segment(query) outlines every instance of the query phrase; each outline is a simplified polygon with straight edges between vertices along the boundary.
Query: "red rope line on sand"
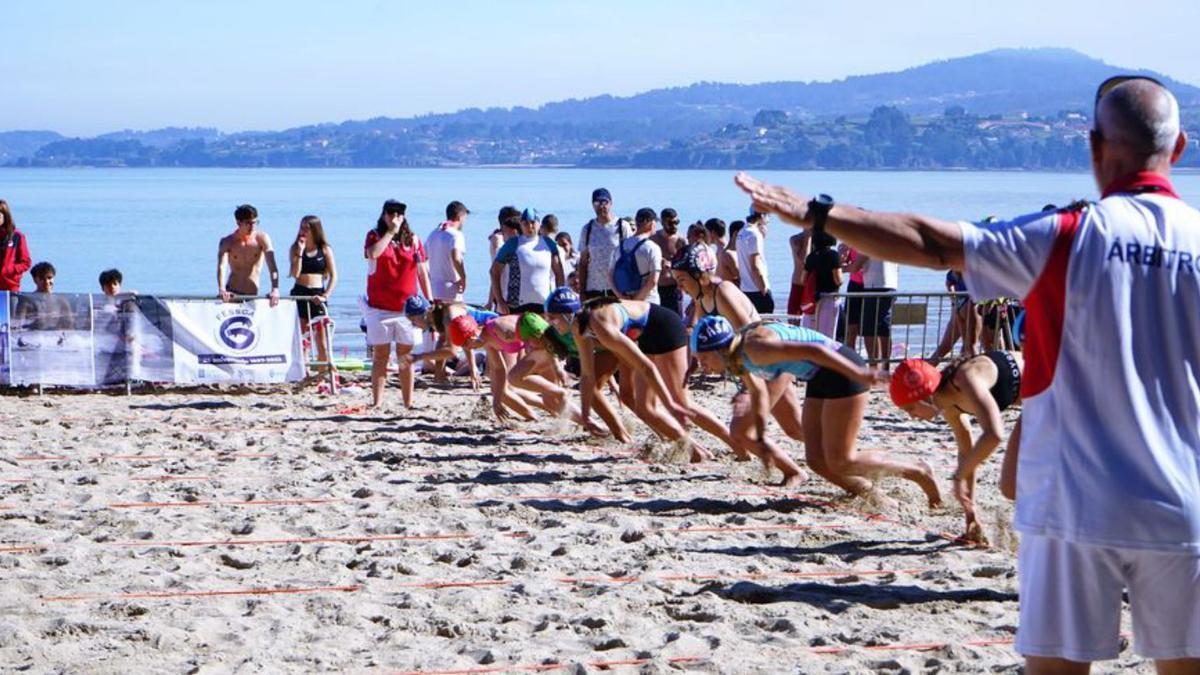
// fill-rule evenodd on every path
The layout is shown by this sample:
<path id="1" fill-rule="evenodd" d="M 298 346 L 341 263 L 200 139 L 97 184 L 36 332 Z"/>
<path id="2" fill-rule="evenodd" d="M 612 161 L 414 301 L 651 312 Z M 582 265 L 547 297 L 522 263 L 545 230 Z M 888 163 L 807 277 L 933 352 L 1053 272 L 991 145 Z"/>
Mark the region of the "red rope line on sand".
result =
<path id="1" fill-rule="evenodd" d="M 243 500 L 226 500 L 183 502 L 145 502 L 111 503 L 106 506 L 112 509 L 161 508 L 190 507 L 239 506 L 303 505 L 308 504 L 319 504 L 341 502 L 346 500 L 339 498 L 284 498 L 282 499 Z"/>
<path id="2" fill-rule="evenodd" d="M 80 458 L 84 459 L 97 459 L 103 461 L 109 460 L 120 461 L 155 461 L 175 459 L 198 459 L 196 454 L 163 454 L 161 455 L 102 455 L 92 458 Z M 246 459 L 279 458 L 278 454 L 264 453 L 228 453 L 203 456 L 204 459 L 212 459 L 219 460 L 229 458 Z"/>
<path id="3" fill-rule="evenodd" d="M 187 480 L 208 481 L 218 480 L 214 477 L 201 475 L 173 475 L 167 474 L 158 476 L 133 476 L 129 477 L 129 481 L 142 482 L 152 482 L 175 481 Z"/>
<path id="4" fill-rule="evenodd" d="M 181 541 L 138 541 L 112 542 L 111 546 L 144 548 L 162 546 L 191 547 L 271 545 L 319 543 L 354 543 L 380 541 L 429 541 L 474 538 L 469 534 L 435 534 L 431 535 L 368 535 L 337 537 L 311 537 L 260 539 L 185 540 Z"/>
<path id="5" fill-rule="evenodd" d="M 977 639 L 954 643 L 948 642 L 915 643 L 903 644 L 905 643 L 843 647 L 815 647 L 809 649 L 809 653 L 821 655 L 835 655 L 842 654 L 856 650 L 873 651 L 927 651 L 941 649 L 954 646 L 967 647 L 1010 646 L 1015 641 L 1011 638 L 995 638 L 993 639 Z"/>
<path id="6" fill-rule="evenodd" d="M 20 545 L 22 546 L 0 547 L 0 553 L 13 553 L 36 552 L 45 550 L 49 547 L 45 545 Z"/>
<path id="7" fill-rule="evenodd" d="M 22 455 L 10 458 L 16 461 L 62 461 L 71 459 L 70 457 L 59 455 Z"/>
<path id="8" fill-rule="evenodd" d="M 42 597 L 43 602 L 60 602 L 106 600 L 151 599 L 261 595 L 294 594 L 329 592 L 356 592 L 362 589 L 362 585 L 352 585 L 348 586 L 329 586 L 239 589 L 208 591 L 144 592 L 113 594 L 88 594 Z"/>
<path id="9" fill-rule="evenodd" d="M 487 665 L 477 668 L 464 668 L 453 670 L 403 670 L 393 675 L 471 675 L 491 673 L 543 673 L 548 670 L 561 670 L 572 667 L 573 663 L 533 663 L 519 664 L 515 663 L 503 665 Z M 659 660 L 652 658 L 626 658 L 615 661 L 589 661 L 581 664 L 604 670 L 619 665 L 645 665 Z M 708 661 L 708 656 L 676 656 L 675 657 L 660 659 L 668 664 L 701 663 Z"/>
<path id="10" fill-rule="evenodd" d="M 932 568 L 914 568 L 910 569 L 848 570 L 833 569 L 817 570 L 805 572 L 789 572 L 747 573 L 742 575 L 694 574 L 654 575 L 642 577 L 568 577 L 556 579 L 559 583 L 626 583 L 662 581 L 682 581 L 751 580 L 789 578 L 815 578 L 861 576 L 882 576 L 896 574 L 912 575 L 928 571 Z"/>
<path id="11" fill-rule="evenodd" d="M 852 508 L 840 506 L 832 502 L 813 498 L 800 494 L 779 492 L 768 489 L 764 493 L 783 498 L 792 499 L 816 506 L 821 506 L 836 511 L 853 514 L 869 521 L 878 521 L 920 531 L 925 534 L 929 534 L 953 543 L 979 549 L 992 550 L 990 545 L 967 539 L 962 536 L 946 532 L 941 532 L 921 529 L 917 526 L 880 514 L 867 512 Z"/>
<path id="12" fill-rule="evenodd" d="M 566 669 L 571 667 L 575 664 L 557 662 L 544 664 L 509 664 L 497 666 L 476 667 L 463 669 L 406 671 L 402 671 L 394 675 L 472 675 L 496 673 L 523 672 L 541 672 Z M 583 662 L 582 665 L 588 666 L 600 669 L 606 669 L 616 666 L 639 666 L 653 663 L 659 659 L 651 658 L 612 660 Z M 686 656 L 660 659 L 668 664 L 702 663 L 708 661 L 710 657 L 702 656 Z"/>

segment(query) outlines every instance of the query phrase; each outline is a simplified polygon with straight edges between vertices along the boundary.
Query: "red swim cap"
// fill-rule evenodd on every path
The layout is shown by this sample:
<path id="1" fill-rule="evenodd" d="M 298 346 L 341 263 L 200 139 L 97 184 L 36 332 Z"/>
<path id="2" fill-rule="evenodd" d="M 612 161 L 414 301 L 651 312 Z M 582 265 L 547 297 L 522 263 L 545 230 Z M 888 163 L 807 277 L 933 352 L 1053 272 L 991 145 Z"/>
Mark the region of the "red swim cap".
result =
<path id="1" fill-rule="evenodd" d="M 448 329 L 449 339 L 452 345 L 460 347 L 476 337 L 479 332 L 479 327 L 475 320 L 469 315 L 464 314 L 452 319 Z"/>
<path id="2" fill-rule="evenodd" d="M 941 380 L 941 373 L 932 365 L 923 359 L 907 359 L 899 364 L 892 375 L 889 389 L 892 400 L 898 406 L 903 406 L 929 398 L 937 389 Z"/>

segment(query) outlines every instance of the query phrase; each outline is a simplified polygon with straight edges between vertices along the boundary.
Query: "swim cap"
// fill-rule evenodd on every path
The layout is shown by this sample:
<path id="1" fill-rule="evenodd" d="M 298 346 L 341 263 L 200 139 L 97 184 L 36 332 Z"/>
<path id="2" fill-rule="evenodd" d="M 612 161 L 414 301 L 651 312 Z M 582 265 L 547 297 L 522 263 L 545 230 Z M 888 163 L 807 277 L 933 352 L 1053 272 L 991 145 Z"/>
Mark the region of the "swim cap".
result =
<path id="1" fill-rule="evenodd" d="M 692 332 L 690 343 L 692 351 L 698 353 L 719 350 L 729 345 L 734 339 L 735 331 L 729 321 L 720 316 L 705 316 L 698 321 Z"/>
<path id="2" fill-rule="evenodd" d="M 716 269 L 716 265 L 707 246 L 699 244 L 689 244 L 678 251 L 672 260 L 671 269 L 686 272 L 692 274 L 698 274 L 704 272 L 711 272 Z"/>
<path id="3" fill-rule="evenodd" d="M 1024 310 L 1022 310 L 1017 317 L 1013 324 L 1012 330 L 1014 341 L 1019 345 L 1024 345 L 1025 341 L 1025 328 L 1024 324 L 1026 315 Z"/>
<path id="4" fill-rule="evenodd" d="M 454 318 L 450 322 L 448 329 L 448 334 L 451 344 L 457 347 L 461 347 L 469 341 L 475 338 L 479 333 L 479 327 L 475 320 L 469 315 L 464 314 Z"/>
<path id="5" fill-rule="evenodd" d="M 518 324 L 518 336 L 523 341 L 533 341 L 541 338 L 550 327 L 549 323 L 539 315 L 531 313 L 525 313 L 520 318 Z"/>
<path id="6" fill-rule="evenodd" d="M 405 303 L 404 313 L 407 317 L 425 315 L 430 309 L 430 303 L 424 298 L 418 295 L 413 295 L 408 298 Z"/>
<path id="7" fill-rule="evenodd" d="M 547 298 L 544 307 L 546 313 L 557 314 L 573 314 L 579 311 L 582 305 L 578 294 L 568 287 L 560 287 L 553 290 Z"/>
<path id="8" fill-rule="evenodd" d="M 897 406 L 903 406 L 929 398 L 937 389 L 941 381 L 941 374 L 933 365 L 922 359 L 907 359 L 899 364 L 892 375 L 889 388 L 890 394 L 893 401 Z"/>

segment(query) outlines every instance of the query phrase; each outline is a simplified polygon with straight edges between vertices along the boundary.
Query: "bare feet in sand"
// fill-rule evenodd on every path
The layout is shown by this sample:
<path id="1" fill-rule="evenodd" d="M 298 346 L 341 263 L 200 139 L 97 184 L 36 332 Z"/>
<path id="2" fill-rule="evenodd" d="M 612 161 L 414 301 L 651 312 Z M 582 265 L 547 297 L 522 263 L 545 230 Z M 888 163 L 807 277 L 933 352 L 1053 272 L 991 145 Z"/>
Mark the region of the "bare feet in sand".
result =
<path id="1" fill-rule="evenodd" d="M 924 460 L 920 460 L 917 462 L 920 472 L 912 478 L 921 488 L 927 496 L 930 508 L 937 508 L 942 506 L 942 499 L 939 488 L 935 479 L 932 466 Z"/>
<path id="2" fill-rule="evenodd" d="M 981 523 L 977 520 L 972 519 L 968 519 L 967 526 L 962 539 L 984 546 L 988 546 L 989 542 Z"/>
<path id="3" fill-rule="evenodd" d="M 808 480 L 809 476 L 805 471 L 799 471 L 801 472 L 789 476 L 785 476 L 779 484 L 779 487 L 790 488 L 795 487 Z"/>

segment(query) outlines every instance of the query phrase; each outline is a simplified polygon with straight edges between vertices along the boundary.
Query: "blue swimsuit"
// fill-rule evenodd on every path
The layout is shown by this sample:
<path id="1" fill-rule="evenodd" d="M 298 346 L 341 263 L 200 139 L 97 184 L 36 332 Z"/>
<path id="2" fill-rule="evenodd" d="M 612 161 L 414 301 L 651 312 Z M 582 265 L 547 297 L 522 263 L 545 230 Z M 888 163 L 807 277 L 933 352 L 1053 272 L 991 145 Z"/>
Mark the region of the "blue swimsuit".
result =
<path id="1" fill-rule="evenodd" d="M 809 381 L 820 371 L 820 366 L 808 361 L 791 361 L 761 366 L 753 363 L 742 349 L 741 357 L 744 366 L 747 371 L 769 381 L 785 373 L 792 374 L 797 381 Z M 814 344 L 822 345 L 834 351 L 838 351 L 840 345 L 826 336 L 814 330 L 789 324 L 769 322 L 761 325 L 775 333 L 783 342 Z"/>

